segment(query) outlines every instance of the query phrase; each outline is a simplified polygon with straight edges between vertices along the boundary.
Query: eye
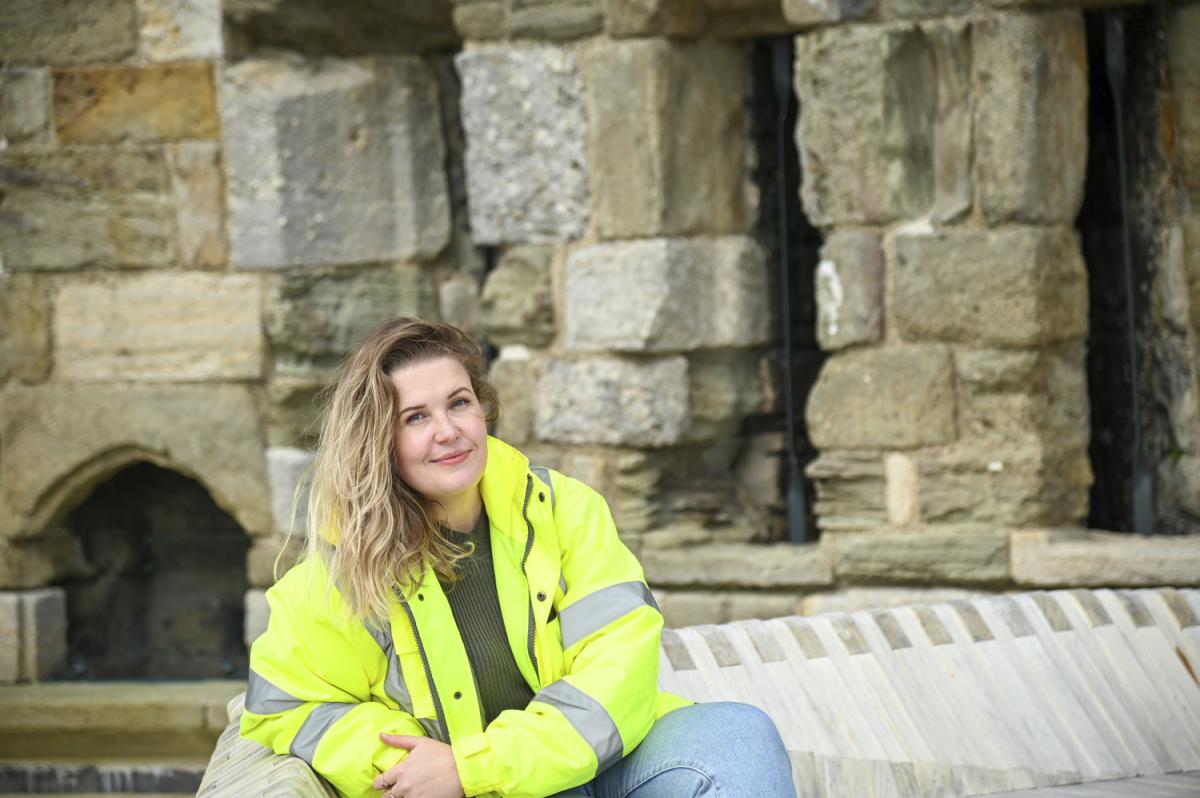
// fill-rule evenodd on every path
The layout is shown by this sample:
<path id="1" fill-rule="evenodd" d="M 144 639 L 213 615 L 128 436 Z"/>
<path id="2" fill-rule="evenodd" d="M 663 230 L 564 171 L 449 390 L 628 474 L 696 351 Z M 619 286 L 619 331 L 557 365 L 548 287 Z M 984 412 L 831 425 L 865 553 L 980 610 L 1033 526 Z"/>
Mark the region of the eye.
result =
<path id="1" fill-rule="evenodd" d="M 425 419 L 425 414 L 417 412 L 411 414 L 404 418 L 402 423 L 406 425 L 413 425 Z"/>
<path id="2" fill-rule="evenodd" d="M 462 409 L 471 405 L 471 399 L 464 397 L 458 397 L 451 402 L 450 409 Z"/>

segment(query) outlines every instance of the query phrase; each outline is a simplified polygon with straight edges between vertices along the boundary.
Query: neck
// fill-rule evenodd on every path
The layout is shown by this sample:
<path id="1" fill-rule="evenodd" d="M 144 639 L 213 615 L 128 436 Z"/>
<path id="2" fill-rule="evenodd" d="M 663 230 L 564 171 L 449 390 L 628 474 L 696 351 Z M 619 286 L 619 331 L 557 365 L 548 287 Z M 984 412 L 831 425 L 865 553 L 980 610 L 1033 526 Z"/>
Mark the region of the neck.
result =
<path id="1" fill-rule="evenodd" d="M 477 487 L 458 496 L 443 501 L 438 511 L 438 520 L 444 525 L 457 532 L 470 532 L 474 530 L 482 510 L 482 499 Z"/>

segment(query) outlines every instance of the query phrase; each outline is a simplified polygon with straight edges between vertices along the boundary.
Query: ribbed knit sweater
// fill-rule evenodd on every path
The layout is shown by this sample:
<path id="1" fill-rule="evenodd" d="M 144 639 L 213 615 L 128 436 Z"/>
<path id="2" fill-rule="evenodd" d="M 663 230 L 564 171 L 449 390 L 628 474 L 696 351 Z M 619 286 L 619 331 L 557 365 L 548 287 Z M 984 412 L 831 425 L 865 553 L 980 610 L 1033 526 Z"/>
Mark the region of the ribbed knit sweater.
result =
<path id="1" fill-rule="evenodd" d="M 451 586 L 444 585 L 447 597 L 470 662 L 484 714 L 484 727 L 505 709 L 524 709 L 534 695 L 518 669 L 506 633 L 499 603 L 491 549 L 490 528 L 486 512 L 482 512 L 473 532 L 461 533 L 445 529 L 448 538 L 460 545 L 474 544 L 473 553 L 458 562 L 459 579 Z"/>

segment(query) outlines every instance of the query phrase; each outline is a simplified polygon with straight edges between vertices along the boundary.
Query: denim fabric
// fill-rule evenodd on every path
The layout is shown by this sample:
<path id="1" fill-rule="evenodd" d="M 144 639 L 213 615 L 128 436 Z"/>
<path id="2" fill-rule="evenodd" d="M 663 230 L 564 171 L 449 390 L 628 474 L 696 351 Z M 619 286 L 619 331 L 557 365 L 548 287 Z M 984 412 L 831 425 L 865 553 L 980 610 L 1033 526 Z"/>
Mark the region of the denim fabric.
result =
<path id="1" fill-rule="evenodd" d="M 796 798 L 789 760 L 778 732 L 770 718 L 758 708 L 746 704 L 723 702 L 692 705 L 675 710 L 659 719 L 643 742 L 632 753 L 587 784 L 559 793 L 551 798 Z"/>

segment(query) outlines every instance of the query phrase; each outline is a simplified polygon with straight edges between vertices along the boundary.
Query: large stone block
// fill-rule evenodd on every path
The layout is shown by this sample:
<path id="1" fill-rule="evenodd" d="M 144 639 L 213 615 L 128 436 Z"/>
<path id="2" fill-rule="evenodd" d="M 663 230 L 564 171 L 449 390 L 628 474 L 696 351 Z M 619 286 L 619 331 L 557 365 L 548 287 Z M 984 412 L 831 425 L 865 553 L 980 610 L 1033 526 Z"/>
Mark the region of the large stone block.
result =
<path id="1" fill-rule="evenodd" d="M 948 349 L 936 346 L 920 346 L 845 352 L 827 360 L 809 397 L 806 414 L 809 437 L 817 449 L 913 448 L 951 443 L 957 436 L 952 358 Z"/>
<path id="2" fill-rule="evenodd" d="M 600 0 L 507 0 L 507 27 L 511 36 L 538 39 L 571 39 L 599 32 L 603 26 L 603 17 L 600 7 Z"/>
<path id="3" fill-rule="evenodd" d="M 260 282 L 251 276 L 194 273 L 150 274 L 113 279 L 72 281 L 63 285 L 57 296 L 54 328 L 56 366 L 62 378 L 85 381 L 152 381 L 169 382 L 220 379 L 255 379 L 261 374 L 263 354 Z"/>
<path id="4" fill-rule="evenodd" d="M 475 42 L 503 39 L 507 33 L 507 9 L 503 0 L 453 0 L 452 18 L 455 29 L 464 40 Z"/>
<path id="5" fill-rule="evenodd" d="M 553 341 L 556 332 L 551 268 L 554 257 L 554 248 L 549 246 L 523 245 L 506 250 L 501 256 L 497 265 L 489 274 L 483 288 L 481 308 L 485 333 L 489 341 L 497 346 L 522 345 L 537 348 L 547 346 Z"/>
<path id="6" fill-rule="evenodd" d="M 747 122 L 744 111 L 748 86 L 749 57 L 740 46 L 712 42 L 688 43 L 656 39 L 610 42 L 587 49 L 583 59 L 588 118 L 588 158 L 595 231 L 601 239 L 653 236 L 742 232 L 748 221 L 742 189 L 746 177 L 744 157 Z"/>
<path id="7" fill-rule="evenodd" d="M 180 265 L 184 267 L 212 268 L 224 266 L 228 259 L 228 248 L 224 227 L 224 177 L 221 161 L 220 145 L 215 142 L 189 141 L 173 143 L 165 149 L 173 187 L 178 233 L 177 245 Z"/>
<path id="8" fill-rule="evenodd" d="M 414 57 L 377 58 L 355 61 L 247 60 L 226 69 L 219 96 L 226 144 L 231 240 L 234 265 L 244 268 L 274 268 L 432 258 L 442 251 L 450 241 L 450 218 L 436 77 L 428 65 Z"/>
<path id="9" fill-rule="evenodd" d="M 327 385 L 327 378 L 321 375 L 290 376 L 281 374 L 273 376 L 266 386 L 267 401 L 264 418 L 266 429 L 266 441 L 268 446 L 292 446 L 315 447 L 318 439 L 322 404 L 321 390 Z"/>
<path id="10" fill-rule="evenodd" d="M 991 346 L 1039 346 L 1086 336 L 1088 324 L 1087 276 L 1075 234 L 1069 229 L 1017 227 L 994 231 L 961 231 L 897 236 L 895 246 L 896 254 L 893 307 L 899 334 L 907 340 L 931 340 Z"/>
<path id="11" fill-rule="evenodd" d="M 0 647 L 0 685 L 7 685 L 17 683 L 20 674 L 21 654 L 20 644 L 21 632 L 20 594 L 13 592 L 0 592 L 0 640 L 5 641 L 5 645 Z"/>
<path id="12" fill-rule="evenodd" d="M 351 271 L 339 270 L 318 273 L 294 272 L 284 275 L 271 291 L 267 299 L 266 326 L 278 374 L 290 376 L 329 374 L 360 338 L 381 321 L 398 316 L 437 317 L 437 298 L 434 277 L 429 270 L 416 266 L 400 265 Z"/>
<path id="13" fill-rule="evenodd" d="M 692 441 L 703 441 L 736 438 L 746 416 L 771 412 L 774 393 L 772 365 L 766 357 L 752 351 L 738 350 L 723 350 L 710 352 L 690 353 L 688 371 L 691 414 L 687 438 Z"/>
<path id="14" fill-rule="evenodd" d="M 0 409 L 0 428 L 3 432 L 3 447 L 0 451 L 0 538 L 26 538 L 38 535 L 82 501 L 96 486 L 132 463 L 145 461 L 186 474 L 208 490 L 216 504 L 231 515 L 249 535 L 264 535 L 273 532 L 270 491 L 267 483 L 259 402 L 252 387 L 235 385 L 61 384 L 31 387 L 9 384 Z"/>
<path id="15" fill-rule="evenodd" d="M 608 357 L 597 357 L 579 360 L 552 359 L 543 364 L 537 394 L 541 398 L 536 407 L 536 429 L 538 437 L 547 441 L 576 444 L 590 443 L 649 447 L 664 446 L 679 442 L 687 430 L 689 408 L 687 362 L 680 356 L 636 360 Z"/>
<path id="16" fill-rule="evenodd" d="M 1017 585 L 1032 587 L 1116 587 L 1189 586 L 1200 585 L 1200 539 L 1195 536 L 1151 535 L 1100 532 L 1073 528 L 1016 530 L 1011 535 L 1012 576 Z"/>
<path id="17" fill-rule="evenodd" d="M 266 453 L 268 480 L 272 496 L 272 508 L 276 531 L 282 535 L 290 534 L 301 537 L 307 536 L 309 482 L 307 478 L 315 456 L 311 450 L 291 447 L 268 447 Z"/>
<path id="18" fill-rule="evenodd" d="M 66 594 L 62 588 L 54 587 L 20 593 L 21 605 L 21 665 L 19 677 L 21 681 L 39 681 L 49 678 L 62 663 L 67 653 L 67 627 Z"/>
<path id="19" fill-rule="evenodd" d="M 856 19 L 866 16 L 875 6 L 875 0 L 782 0 L 782 10 L 785 20 L 794 28 L 809 28 Z"/>
<path id="20" fill-rule="evenodd" d="M 252 644 L 267 628 L 269 622 L 270 608 L 267 602 L 264 589 L 251 589 L 246 592 L 244 598 L 244 642 L 248 649 Z"/>
<path id="21" fill-rule="evenodd" d="M 50 291 L 46 282 L 33 275 L 20 274 L 6 275 L 0 274 L 0 383 L 10 378 L 29 383 L 41 383 L 48 377 L 51 368 L 50 349 L 50 326 L 51 312 Z"/>
<path id="22" fill-rule="evenodd" d="M 0 155 L 0 190 L 7 198 L 0 212 L 0 254 L 6 271 L 73 269 L 86 266 L 152 268 L 173 267 L 177 262 L 177 224 L 172 173 L 161 148 L 114 149 L 90 148 L 46 153 L 16 152 Z"/>
<path id="23" fill-rule="evenodd" d="M 1200 107 L 1200 50 L 1195 45 L 1200 33 L 1200 7 L 1192 5 L 1176 5 L 1167 10 L 1168 20 L 1165 25 L 1171 86 L 1177 112 L 1174 118 L 1177 125 L 1176 138 L 1178 170 L 1183 182 L 1191 196 L 1194 208 L 1200 193 L 1200 121 L 1193 109 Z"/>
<path id="24" fill-rule="evenodd" d="M 136 0 L 141 24 L 138 50 L 139 56 L 148 61 L 159 63 L 188 60 L 220 59 L 223 53 L 221 7 L 221 0 Z"/>
<path id="25" fill-rule="evenodd" d="M 834 551 L 834 571 L 839 581 L 866 581 L 904 583 L 994 584 L 1007 582 L 1010 577 L 1008 531 L 971 528 L 934 528 L 924 530 L 829 533 L 822 541 Z"/>
<path id="26" fill-rule="evenodd" d="M 246 561 L 246 576 L 248 584 L 253 588 L 268 588 L 275 584 L 277 576 L 280 578 L 290 570 L 304 553 L 306 546 L 306 538 L 293 536 L 289 538 L 281 536 L 271 536 L 256 539 L 247 554 Z"/>
<path id="27" fill-rule="evenodd" d="M 705 4 L 699 0 L 604 0 L 605 29 L 612 38 L 639 36 L 675 36 L 686 37 L 699 35 L 706 28 L 708 12 Z"/>
<path id="28" fill-rule="evenodd" d="M 878 527 L 888 523 L 887 490 L 883 460 L 877 453 L 847 452 L 830 452 L 826 451 L 808 465 L 804 473 L 815 485 L 816 497 L 814 512 L 821 530 L 860 530 Z"/>
<path id="29" fill-rule="evenodd" d="M 1086 166 L 1088 69 L 1083 20 L 1079 10 L 1067 10 L 1043 13 L 1006 13 L 987 16 L 974 23 L 973 48 L 976 81 L 975 102 L 975 173 L 979 203 L 986 220 L 993 225 L 1012 221 L 1073 224 L 1082 202 Z"/>
<path id="30" fill-rule="evenodd" d="M 706 544 L 682 549 L 646 548 L 642 553 L 641 559 L 649 584 L 664 587 L 748 587 L 764 589 L 808 588 L 832 585 L 833 574 L 828 553 L 815 546 L 795 546 L 788 544 L 766 545 Z"/>
<path id="31" fill-rule="evenodd" d="M 37 146 L 50 144 L 52 129 L 50 107 L 51 80 L 49 70 L 44 68 L 9 68 L 0 70 L 0 142 L 6 143 L 1 149 L 25 144 Z"/>
<path id="32" fill-rule="evenodd" d="M 816 615 L 834 612 L 849 613 L 863 610 L 882 609 L 965 600 L 972 600 L 992 594 L 985 591 L 946 587 L 882 586 L 859 587 L 851 586 L 832 592 L 816 593 L 805 597 L 800 604 L 800 615 Z"/>
<path id="33" fill-rule="evenodd" d="M 461 110 L 467 145 L 465 160 L 472 232 L 476 243 L 488 244 L 582 238 L 588 224 L 587 131 L 582 82 L 574 50 L 558 47 L 525 47 L 487 46 L 462 52 L 454 59 L 462 79 Z"/>
<path id="34" fill-rule="evenodd" d="M 839 231 L 832 234 L 824 244 L 816 274 L 817 334 L 821 347 L 828 352 L 858 344 L 877 342 L 882 337 L 883 325 L 884 262 L 879 236 L 857 231 Z"/>
<path id="35" fill-rule="evenodd" d="M 1089 401 L 1085 368 L 1085 349 L 1082 341 L 1049 350 L 972 350 L 960 352 L 956 361 L 960 427 L 965 437 L 1001 442 L 1040 437 L 1051 440 L 1069 441 L 1086 446 L 1089 434 Z"/>
<path id="36" fill-rule="evenodd" d="M 61 64 L 118 62 L 134 54 L 138 40 L 138 11 L 134 0 L 92 0 L 82 3 L 71 0 L 6 0 L 0 6 L 0 51 L 10 63 L 38 63 Z"/>
<path id="37" fill-rule="evenodd" d="M 56 70 L 54 74 L 53 111 L 57 136 L 60 142 L 85 144 L 192 139 L 216 139 L 220 132 L 216 109 L 212 64 L 192 63 L 179 65 L 136 67 L 92 67 Z"/>
<path id="38" fill-rule="evenodd" d="M 519 346 L 509 346 L 501 349 L 500 356 L 492 362 L 489 377 L 500 398 L 501 410 L 496 426 L 496 435 L 506 441 L 519 446 L 534 439 L 536 397 L 536 369 L 527 349 Z"/>
<path id="39" fill-rule="evenodd" d="M 658 239 L 602 244 L 580 249 L 567 262 L 565 276 L 565 328 L 567 348 L 577 351 L 609 350 L 663 352 L 707 348 L 748 346 L 769 341 L 770 311 L 764 253 L 752 239 L 737 237 L 693 239 Z"/>

